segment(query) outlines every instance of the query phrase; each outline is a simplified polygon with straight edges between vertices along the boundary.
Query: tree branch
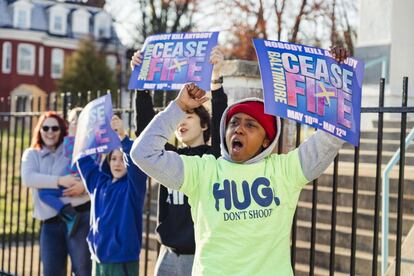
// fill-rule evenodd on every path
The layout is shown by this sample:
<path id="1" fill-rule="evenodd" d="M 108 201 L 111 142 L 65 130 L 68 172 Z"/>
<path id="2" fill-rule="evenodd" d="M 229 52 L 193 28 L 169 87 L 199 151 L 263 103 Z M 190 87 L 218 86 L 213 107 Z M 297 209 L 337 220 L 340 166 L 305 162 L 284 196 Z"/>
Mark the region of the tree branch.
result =
<path id="1" fill-rule="evenodd" d="M 290 39 L 289 40 L 289 41 L 294 43 L 297 42 L 297 37 L 302 19 L 302 18 L 305 14 L 305 9 L 307 5 L 307 0 L 302 0 L 302 3 L 298 14 L 296 17 L 294 26 L 292 30 L 292 34 Z"/>

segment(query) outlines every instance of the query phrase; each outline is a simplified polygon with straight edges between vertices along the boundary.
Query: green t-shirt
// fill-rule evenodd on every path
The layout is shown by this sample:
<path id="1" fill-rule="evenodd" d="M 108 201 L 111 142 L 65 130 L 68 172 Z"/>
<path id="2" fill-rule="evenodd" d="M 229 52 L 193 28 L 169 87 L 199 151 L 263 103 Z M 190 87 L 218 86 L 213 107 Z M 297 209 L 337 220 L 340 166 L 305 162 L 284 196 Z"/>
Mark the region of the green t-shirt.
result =
<path id="1" fill-rule="evenodd" d="M 301 189 L 307 182 L 300 165 L 298 149 L 284 155 L 272 154 L 256 164 L 238 164 L 229 162 L 221 158 L 217 160 L 212 155 L 196 156 L 181 156 L 184 163 L 184 182 L 180 190 L 188 196 L 195 228 L 196 251 L 193 269 L 193 275 L 293 275 L 290 259 L 290 235 L 293 217 Z"/>

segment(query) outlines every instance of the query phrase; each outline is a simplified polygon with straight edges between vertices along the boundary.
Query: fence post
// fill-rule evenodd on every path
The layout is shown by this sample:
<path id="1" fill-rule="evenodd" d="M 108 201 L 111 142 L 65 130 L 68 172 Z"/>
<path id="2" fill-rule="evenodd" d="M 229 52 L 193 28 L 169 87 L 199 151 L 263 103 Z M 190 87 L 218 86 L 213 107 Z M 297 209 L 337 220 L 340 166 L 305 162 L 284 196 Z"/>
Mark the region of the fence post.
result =
<path id="1" fill-rule="evenodd" d="M 380 204 L 381 182 L 381 170 L 382 158 L 383 136 L 383 117 L 384 113 L 380 110 L 378 113 L 378 123 L 377 146 L 376 173 L 375 182 L 375 196 L 374 219 L 373 253 L 372 266 L 372 275 L 377 275 L 378 267 L 378 247 L 379 225 L 379 212 Z M 385 83 L 385 79 L 381 78 L 380 80 L 379 103 L 379 108 L 384 107 L 384 99 Z"/>
<path id="2" fill-rule="evenodd" d="M 399 276 L 401 273 L 401 251 L 402 235 L 403 205 L 404 197 L 403 199 L 404 183 L 404 177 L 405 155 L 405 139 L 406 133 L 407 113 L 403 112 L 401 115 L 401 121 L 400 144 L 400 159 L 399 168 L 398 189 L 397 212 L 397 229 L 396 252 L 396 260 L 395 275 Z M 408 95 L 408 77 L 403 77 L 403 83 L 402 108 L 407 107 Z"/>

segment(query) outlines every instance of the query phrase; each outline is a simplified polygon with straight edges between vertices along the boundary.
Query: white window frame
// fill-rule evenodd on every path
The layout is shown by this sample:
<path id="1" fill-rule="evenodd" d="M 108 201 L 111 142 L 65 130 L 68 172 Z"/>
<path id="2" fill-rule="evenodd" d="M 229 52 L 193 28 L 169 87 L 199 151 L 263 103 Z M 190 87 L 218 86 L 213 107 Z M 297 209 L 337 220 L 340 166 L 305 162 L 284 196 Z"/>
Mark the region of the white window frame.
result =
<path id="1" fill-rule="evenodd" d="M 64 62 L 64 52 L 62 49 L 58 48 L 54 48 L 51 52 L 51 78 L 53 79 L 57 79 L 61 78 L 63 74 Z M 58 68 L 58 71 L 55 71 L 55 68 Z"/>
<path id="2" fill-rule="evenodd" d="M 17 56 L 17 73 L 23 75 L 34 75 L 35 73 L 35 53 L 36 55 L 35 47 L 34 45 L 25 43 L 21 43 L 18 45 Z M 22 52 L 23 50 L 27 50 L 29 52 L 29 56 L 27 61 L 29 62 L 29 68 L 22 68 L 22 59 L 27 57 L 22 57 Z"/>
<path id="3" fill-rule="evenodd" d="M 90 19 L 91 15 L 87 10 L 83 9 L 78 9 L 72 13 L 72 32 L 78 34 L 89 34 L 90 26 Z"/>
<path id="4" fill-rule="evenodd" d="M 111 38 L 111 28 L 112 20 L 110 16 L 107 13 L 103 12 L 99 12 L 99 13 L 95 15 L 94 22 L 94 35 L 96 39 L 105 38 Z M 102 30 L 104 31 L 101 35 L 100 31 Z"/>
<path id="5" fill-rule="evenodd" d="M 2 72 L 6 74 L 7 74 L 11 73 L 12 65 L 12 46 L 11 42 L 4 42 L 2 46 Z"/>
<path id="6" fill-rule="evenodd" d="M 63 6 L 60 4 L 54 6 L 49 9 L 49 29 L 50 33 L 55 34 L 62 35 L 66 35 L 67 31 L 67 21 L 68 9 Z M 62 22 L 61 23 L 61 28 L 56 28 L 56 21 L 59 17 Z"/>
<path id="7" fill-rule="evenodd" d="M 44 47 L 40 46 L 42 47 L 39 47 L 38 69 L 38 72 L 39 76 L 43 76 L 44 74 Z"/>
<path id="8" fill-rule="evenodd" d="M 26 1 L 18 1 L 13 4 L 14 8 L 13 19 L 13 24 L 14 28 L 29 29 L 30 29 L 31 23 L 31 14 L 32 4 Z M 19 24 L 19 21 L 21 14 L 25 14 L 25 19 L 22 25 Z"/>

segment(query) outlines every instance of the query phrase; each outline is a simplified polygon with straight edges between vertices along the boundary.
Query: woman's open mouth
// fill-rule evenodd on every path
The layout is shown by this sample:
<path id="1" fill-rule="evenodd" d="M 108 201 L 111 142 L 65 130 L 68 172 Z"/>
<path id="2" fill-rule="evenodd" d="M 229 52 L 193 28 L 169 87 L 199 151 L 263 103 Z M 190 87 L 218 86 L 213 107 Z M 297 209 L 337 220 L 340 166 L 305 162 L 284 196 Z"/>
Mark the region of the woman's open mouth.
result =
<path id="1" fill-rule="evenodd" d="M 232 151 L 238 152 L 243 148 L 243 144 L 238 138 L 234 138 L 231 143 L 232 147 Z"/>

